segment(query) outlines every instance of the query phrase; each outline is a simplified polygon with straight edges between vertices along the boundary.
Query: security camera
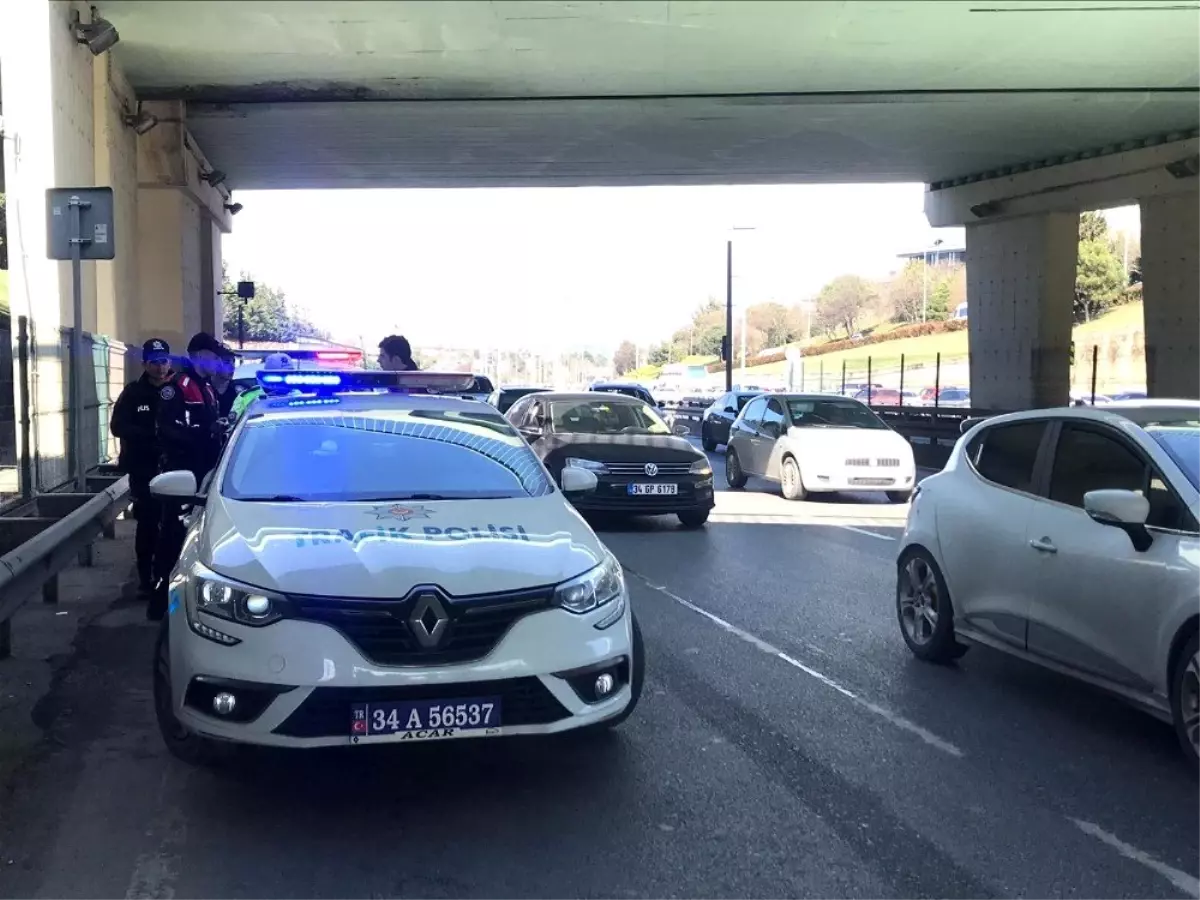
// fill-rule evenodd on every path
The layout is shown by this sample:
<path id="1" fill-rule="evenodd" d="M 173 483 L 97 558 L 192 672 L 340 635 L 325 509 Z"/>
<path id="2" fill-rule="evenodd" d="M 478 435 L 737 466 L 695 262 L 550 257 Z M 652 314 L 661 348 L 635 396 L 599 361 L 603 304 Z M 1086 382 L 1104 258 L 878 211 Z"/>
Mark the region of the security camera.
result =
<path id="1" fill-rule="evenodd" d="M 135 114 L 129 112 L 122 117 L 127 126 L 133 128 L 138 135 L 144 135 L 157 126 L 159 122 L 158 118 L 151 114 L 143 112 L 139 112 Z"/>
<path id="2" fill-rule="evenodd" d="M 224 208 L 232 215 L 237 215 L 243 208 L 243 204 L 239 203 L 231 203 L 233 204 L 225 203 Z"/>
<path id="3" fill-rule="evenodd" d="M 200 176 L 202 180 L 206 181 L 211 187 L 216 187 L 226 181 L 227 177 L 225 173 L 219 170 L 213 170 Z"/>
<path id="4" fill-rule="evenodd" d="M 97 56 L 112 48 L 120 40 L 119 35 L 112 23 L 103 18 L 96 15 L 94 6 L 90 23 L 81 23 L 78 11 L 74 13 L 73 29 L 75 38 L 78 43 L 86 45 L 92 54 Z"/>

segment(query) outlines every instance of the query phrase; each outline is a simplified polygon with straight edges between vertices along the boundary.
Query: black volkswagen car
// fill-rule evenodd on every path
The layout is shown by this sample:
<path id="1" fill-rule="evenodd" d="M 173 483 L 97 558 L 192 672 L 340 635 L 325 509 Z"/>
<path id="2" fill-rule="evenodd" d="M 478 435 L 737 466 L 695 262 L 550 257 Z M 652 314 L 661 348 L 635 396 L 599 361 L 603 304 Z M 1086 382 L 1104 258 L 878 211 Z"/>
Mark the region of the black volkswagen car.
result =
<path id="1" fill-rule="evenodd" d="M 712 469 L 707 456 L 680 435 L 686 428 L 675 434 L 654 409 L 639 399 L 615 393 L 571 393 L 543 392 L 520 398 L 505 415 L 523 435 L 557 481 L 566 465 L 589 469 L 598 476 L 597 490 L 572 501 L 581 512 L 650 515 L 675 514 L 686 528 L 703 527 L 714 505 Z"/>

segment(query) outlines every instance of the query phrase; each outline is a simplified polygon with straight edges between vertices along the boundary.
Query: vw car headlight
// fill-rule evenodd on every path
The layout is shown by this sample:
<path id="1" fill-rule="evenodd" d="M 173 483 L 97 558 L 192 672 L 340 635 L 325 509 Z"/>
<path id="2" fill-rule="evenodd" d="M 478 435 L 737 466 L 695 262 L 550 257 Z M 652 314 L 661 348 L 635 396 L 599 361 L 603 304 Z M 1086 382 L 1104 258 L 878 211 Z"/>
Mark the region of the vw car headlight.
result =
<path id="1" fill-rule="evenodd" d="M 690 474 L 705 476 L 712 475 L 713 471 L 710 462 L 706 457 L 702 459 L 698 459 L 692 463 L 689 469 Z"/>
<path id="2" fill-rule="evenodd" d="M 579 614 L 589 613 L 623 595 L 625 586 L 621 566 L 611 552 L 600 565 L 558 586 L 555 591 L 556 602 L 566 610 Z"/>
<path id="3" fill-rule="evenodd" d="M 564 467 L 579 468 L 591 471 L 597 474 L 605 474 L 609 471 L 604 464 L 597 461 L 579 458 L 566 458 L 564 462 Z"/>
<path id="4" fill-rule="evenodd" d="M 226 579 L 196 564 L 192 572 L 192 592 L 195 610 L 220 618 L 250 626 L 265 626 L 283 617 L 283 598 L 276 594 L 236 583 Z"/>

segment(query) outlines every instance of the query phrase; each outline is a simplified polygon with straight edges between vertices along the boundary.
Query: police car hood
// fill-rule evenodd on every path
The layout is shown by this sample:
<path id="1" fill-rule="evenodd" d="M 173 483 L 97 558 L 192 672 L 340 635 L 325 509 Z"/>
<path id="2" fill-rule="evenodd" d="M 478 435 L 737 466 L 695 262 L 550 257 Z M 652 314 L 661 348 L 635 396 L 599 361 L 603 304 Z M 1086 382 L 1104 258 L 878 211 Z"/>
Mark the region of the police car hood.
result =
<path id="1" fill-rule="evenodd" d="M 605 549 L 576 511 L 558 494 L 538 498 L 372 503 L 272 503 L 235 501 L 211 493 L 207 504 L 200 556 L 213 571 L 247 584 L 279 592 L 339 597 L 390 598 L 401 596 L 415 585 L 436 584 L 452 595 L 498 592 L 557 583 L 585 572 L 603 559 Z"/>

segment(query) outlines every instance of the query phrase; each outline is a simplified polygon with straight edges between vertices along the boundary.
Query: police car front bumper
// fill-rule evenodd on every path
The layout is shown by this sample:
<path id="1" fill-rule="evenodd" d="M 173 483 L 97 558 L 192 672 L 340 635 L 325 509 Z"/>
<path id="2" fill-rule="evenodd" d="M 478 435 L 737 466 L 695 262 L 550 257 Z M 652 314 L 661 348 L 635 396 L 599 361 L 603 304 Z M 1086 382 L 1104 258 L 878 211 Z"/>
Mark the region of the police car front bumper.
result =
<path id="1" fill-rule="evenodd" d="M 176 717 L 187 729 L 211 739 L 257 745 L 305 748 L 380 742 L 549 734 L 591 725 L 619 715 L 634 699 L 635 658 L 632 617 L 626 593 L 584 616 L 553 607 L 518 618 L 490 653 L 476 661 L 447 665 L 390 667 L 373 663 L 338 629 L 311 621 L 282 620 L 264 627 L 250 627 L 192 611 L 199 621 L 241 642 L 228 647 L 195 633 L 181 604 L 168 618 L 172 702 Z M 355 718 L 366 708 L 416 710 L 428 727 L 431 705 L 460 710 L 459 719 L 476 714 L 480 697 L 497 703 L 499 724 L 489 728 L 424 727 L 368 736 L 356 732 Z M 600 700 L 596 686 L 601 675 L 611 675 L 611 690 Z"/>

